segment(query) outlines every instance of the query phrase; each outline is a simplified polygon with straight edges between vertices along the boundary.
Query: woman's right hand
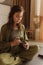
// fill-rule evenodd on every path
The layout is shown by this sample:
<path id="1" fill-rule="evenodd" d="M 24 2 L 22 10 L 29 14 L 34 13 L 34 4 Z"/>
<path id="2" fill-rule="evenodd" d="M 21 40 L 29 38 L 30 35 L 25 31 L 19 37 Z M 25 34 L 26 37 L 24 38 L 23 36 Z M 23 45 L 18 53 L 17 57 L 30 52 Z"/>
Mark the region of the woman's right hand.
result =
<path id="1" fill-rule="evenodd" d="M 19 45 L 21 42 L 22 41 L 18 38 L 15 38 L 11 43 L 11 47 Z"/>

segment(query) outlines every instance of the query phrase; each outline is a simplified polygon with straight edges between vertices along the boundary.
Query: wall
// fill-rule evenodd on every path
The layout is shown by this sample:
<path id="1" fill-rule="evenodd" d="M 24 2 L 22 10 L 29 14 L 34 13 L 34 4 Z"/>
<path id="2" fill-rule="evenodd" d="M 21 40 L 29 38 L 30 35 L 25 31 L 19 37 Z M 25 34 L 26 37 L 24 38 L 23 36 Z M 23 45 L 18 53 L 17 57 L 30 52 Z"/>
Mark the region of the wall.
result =
<path id="1" fill-rule="evenodd" d="M 43 0 L 41 0 L 40 4 L 41 3 L 40 11 L 40 15 L 36 15 L 35 12 L 36 11 L 35 8 L 35 3 L 36 3 L 35 0 L 31 0 L 31 8 L 30 21 L 30 27 L 33 31 L 35 29 L 34 24 L 33 18 L 35 18 L 33 17 L 39 18 L 40 22 L 40 28 L 39 37 L 38 41 L 43 41 Z M 38 1 L 38 3 L 39 3 L 39 2 Z M 38 4 L 36 4 L 36 5 L 37 5 Z"/>
<path id="2" fill-rule="evenodd" d="M 2 2 L 2 4 L 13 6 L 13 0 L 4 0 L 6 1 Z M 0 1 L 0 3 L 1 3 L 1 2 Z"/>
<path id="3" fill-rule="evenodd" d="M 8 0 L 10 1 L 6 0 L 5 1 L 1 3 L 0 1 L 0 31 L 3 24 L 4 25 L 8 20 L 8 16 L 10 9 L 13 4 L 13 0 Z M 9 6 L 8 7 L 8 5 L 9 5 Z"/>
<path id="4" fill-rule="evenodd" d="M 41 8 L 40 15 L 43 16 L 43 0 L 41 0 Z"/>
<path id="5" fill-rule="evenodd" d="M 0 31 L 1 29 L 1 28 L 4 24 L 8 22 L 8 15 L 10 11 L 10 6 L 0 4 Z"/>
<path id="6" fill-rule="evenodd" d="M 33 19 L 35 15 L 35 0 L 31 0 L 31 5 L 30 16 L 30 29 L 34 30 L 34 23 Z"/>
<path id="7" fill-rule="evenodd" d="M 40 41 L 43 41 L 43 0 L 41 0 L 41 11 L 40 12 L 41 20 L 40 23 L 41 21 L 40 28 Z"/>
<path id="8" fill-rule="evenodd" d="M 34 28 L 34 21 L 33 21 L 35 14 L 35 0 L 31 0 L 31 4 L 30 11 L 30 28 L 32 35 L 31 34 L 32 39 L 35 39 Z"/>

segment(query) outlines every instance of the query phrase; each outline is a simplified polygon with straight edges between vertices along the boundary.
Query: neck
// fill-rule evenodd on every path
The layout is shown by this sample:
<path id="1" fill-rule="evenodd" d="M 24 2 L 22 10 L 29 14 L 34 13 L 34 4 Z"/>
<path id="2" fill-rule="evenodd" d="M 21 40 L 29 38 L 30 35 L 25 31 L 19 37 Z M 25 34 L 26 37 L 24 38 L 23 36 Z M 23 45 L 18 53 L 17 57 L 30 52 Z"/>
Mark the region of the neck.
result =
<path id="1" fill-rule="evenodd" d="M 18 25 L 15 23 L 12 25 L 15 27 Z"/>
<path id="2" fill-rule="evenodd" d="M 18 29 L 16 22 L 15 24 L 14 22 L 13 29 L 17 30 L 15 29 Z"/>

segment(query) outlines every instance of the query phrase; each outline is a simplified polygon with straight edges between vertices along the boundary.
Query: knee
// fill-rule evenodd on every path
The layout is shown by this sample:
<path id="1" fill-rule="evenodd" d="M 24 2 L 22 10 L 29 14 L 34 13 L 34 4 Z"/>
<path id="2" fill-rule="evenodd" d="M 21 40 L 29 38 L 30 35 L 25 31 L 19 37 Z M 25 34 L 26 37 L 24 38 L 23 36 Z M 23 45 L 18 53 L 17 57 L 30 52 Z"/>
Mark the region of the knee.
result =
<path id="1" fill-rule="evenodd" d="M 37 45 L 32 45 L 28 48 L 32 50 L 30 51 L 34 51 L 32 52 L 37 53 L 39 49 L 39 46 Z"/>

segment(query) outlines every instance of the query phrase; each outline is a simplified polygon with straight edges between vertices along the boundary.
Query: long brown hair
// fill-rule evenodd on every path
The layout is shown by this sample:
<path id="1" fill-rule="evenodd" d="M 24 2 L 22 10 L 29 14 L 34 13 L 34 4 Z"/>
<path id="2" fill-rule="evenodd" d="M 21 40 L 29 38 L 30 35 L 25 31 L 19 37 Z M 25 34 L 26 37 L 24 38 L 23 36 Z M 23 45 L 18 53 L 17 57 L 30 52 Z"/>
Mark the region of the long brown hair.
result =
<path id="1" fill-rule="evenodd" d="M 13 15 L 17 12 L 23 12 L 21 11 L 25 12 L 24 11 L 23 7 L 22 7 L 18 5 L 14 5 L 11 9 L 10 14 L 9 12 L 8 23 L 8 28 L 11 29 L 12 28 L 14 23 L 13 19 Z M 19 24 L 18 27 L 20 27 Z"/>

